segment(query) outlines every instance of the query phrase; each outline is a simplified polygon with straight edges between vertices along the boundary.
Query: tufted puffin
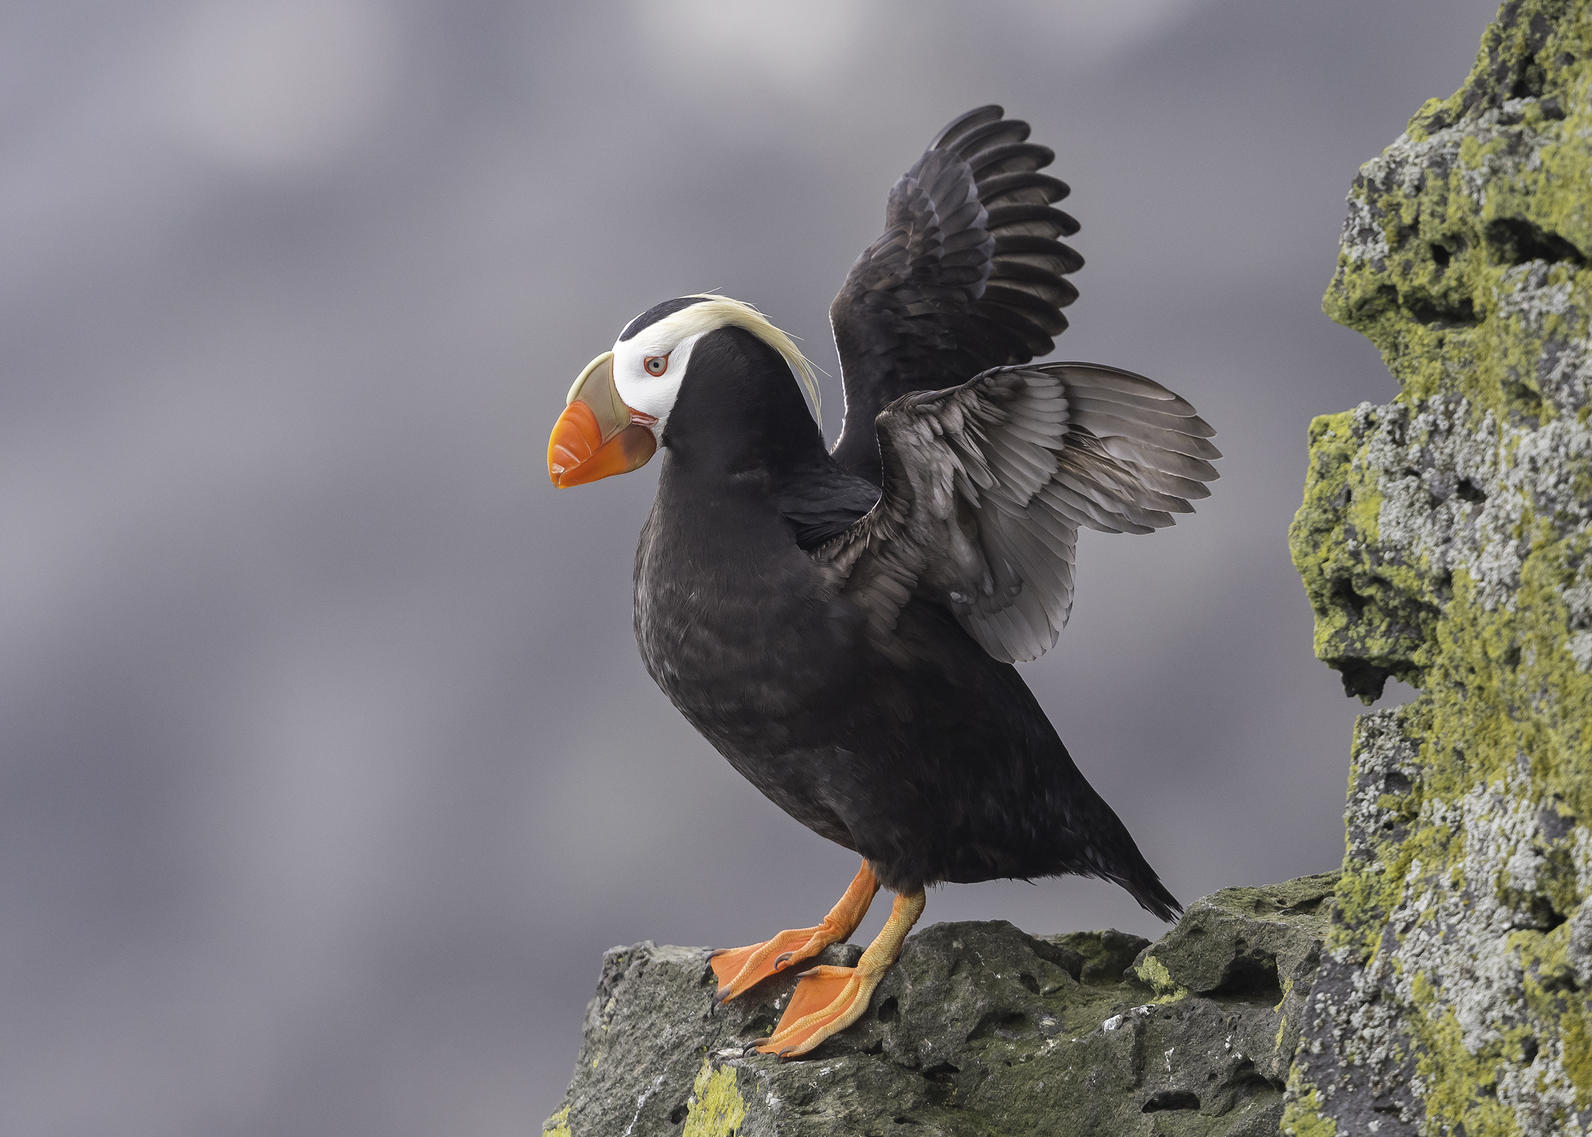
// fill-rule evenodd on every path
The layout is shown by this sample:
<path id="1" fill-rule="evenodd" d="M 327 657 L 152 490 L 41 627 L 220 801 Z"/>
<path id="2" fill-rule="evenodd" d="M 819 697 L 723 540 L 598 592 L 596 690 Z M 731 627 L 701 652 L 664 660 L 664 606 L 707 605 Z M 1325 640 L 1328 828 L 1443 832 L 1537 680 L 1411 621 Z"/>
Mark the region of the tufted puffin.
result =
<path id="1" fill-rule="evenodd" d="M 1062 241 L 1078 224 L 1054 205 L 1069 189 L 1043 172 L 1053 152 L 1028 142 L 1029 126 L 988 105 L 953 120 L 889 192 L 884 233 L 855 261 L 830 309 L 846 401 L 844 424 L 833 449 L 823 443 L 812 370 L 793 341 L 750 304 L 716 294 L 681 295 L 644 311 L 577 377 L 549 440 L 549 475 L 560 488 L 632 470 L 663 451 L 656 499 L 641 533 L 635 566 L 634 630 L 647 671 L 690 723 L 745 777 L 794 819 L 863 857 L 857 876 L 822 922 L 710 957 L 722 1001 L 850 936 L 881 886 L 895 894 L 890 918 L 854 966 L 805 969 L 775 1030 L 755 1048 L 785 1057 L 804 1054 L 858 1019 L 924 907 L 926 884 L 1075 873 L 1113 880 L 1162 920 L 1180 910 L 1117 816 L 1085 779 L 1014 666 L 1051 648 L 1070 611 L 1077 530 L 1144 533 L 1169 524 L 1215 479 L 1213 432 L 1186 401 L 1150 379 L 1108 365 L 1029 361 L 1050 351 L 1077 290 L 1065 279 L 1083 259 Z"/>

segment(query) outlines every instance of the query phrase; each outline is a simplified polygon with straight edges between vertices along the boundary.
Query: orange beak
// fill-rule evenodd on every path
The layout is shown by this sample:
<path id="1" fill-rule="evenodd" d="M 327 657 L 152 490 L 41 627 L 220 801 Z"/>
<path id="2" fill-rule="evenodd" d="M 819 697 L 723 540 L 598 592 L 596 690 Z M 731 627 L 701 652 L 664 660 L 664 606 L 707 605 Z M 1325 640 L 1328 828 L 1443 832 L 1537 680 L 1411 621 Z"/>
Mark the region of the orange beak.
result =
<path id="1" fill-rule="evenodd" d="M 568 392 L 566 407 L 552 429 L 548 451 L 549 474 L 555 487 L 561 488 L 591 482 L 611 475 L 629 472 L 647 463 L 658 447 L 652 428 L 657 419 L 627 406 L 621 399 L 613 382 L 612 352 L 605 352 L 587 365 Z"/>

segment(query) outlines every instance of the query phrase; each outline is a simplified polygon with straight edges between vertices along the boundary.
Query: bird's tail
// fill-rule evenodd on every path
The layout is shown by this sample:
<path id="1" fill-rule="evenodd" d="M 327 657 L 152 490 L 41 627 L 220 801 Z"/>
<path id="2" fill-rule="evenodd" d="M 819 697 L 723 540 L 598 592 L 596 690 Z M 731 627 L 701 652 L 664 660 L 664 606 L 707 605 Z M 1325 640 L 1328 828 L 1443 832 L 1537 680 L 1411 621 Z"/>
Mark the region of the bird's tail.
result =
<path id="1" fill-rule="evenodd" d="M 1117 822 L 1113 827 L 1101 822 L 1100 829 L 1116 829 L 1115 840 L 1108 837 L 1098 845 L 1091 845 L 1086 852 L 1086 859 L 1091 862 L 1091 873 L 1120 885 L 1146 910 L 1166 922 L 1174 922 L 1183 911 L 1183 905 L 1162 882 L 1155 870 L 1144 857 L 1121 821 L 1111 814 L 1111 820 Z"/>
<path id="2" fill-rule="evenodd" d="M 1174 922 L 1183 911 L 1183 906 L 1165 886 L 1146 862 L 1144 866 L 1144 873 L 1132 879 L 1118 879 L 1120 883 L 1144 909 L 1166 922 Z"/>

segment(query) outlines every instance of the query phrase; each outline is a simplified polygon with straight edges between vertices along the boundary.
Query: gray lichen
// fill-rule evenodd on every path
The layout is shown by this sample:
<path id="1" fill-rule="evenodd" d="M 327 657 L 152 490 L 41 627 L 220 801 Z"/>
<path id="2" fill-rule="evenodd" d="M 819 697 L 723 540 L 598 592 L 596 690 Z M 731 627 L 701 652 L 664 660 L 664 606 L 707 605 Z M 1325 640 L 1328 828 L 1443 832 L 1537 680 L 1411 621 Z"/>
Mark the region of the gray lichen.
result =
<path id="1" fill-rule="evenodd" d="M 1488 33 L 1471 79 L 1453 99 L 1424 106 L 1406 133 L 1363 169 L 1353 188 L 1328 313 L 1376 342 L 1400 388 L 1396 401 L 1316 420 L 1305 500 L 1291 532 L 1292 550 L 1315 612 L 1317 654 L 1341 671 L 1350 692 L 1373 700 L 1390 674 L 1422 688 L 1410 705 L 1364 716 L 1356 733 L 1339 901 L 1289 1084 L 1286 1133 L 1556 1135 L 1592 1133 L 1592 1000 L 1586 960 L 1592 912 L 1592 523 L 1592 274 L 1592 8 L 1559 0 L 1510 0 Z"/>

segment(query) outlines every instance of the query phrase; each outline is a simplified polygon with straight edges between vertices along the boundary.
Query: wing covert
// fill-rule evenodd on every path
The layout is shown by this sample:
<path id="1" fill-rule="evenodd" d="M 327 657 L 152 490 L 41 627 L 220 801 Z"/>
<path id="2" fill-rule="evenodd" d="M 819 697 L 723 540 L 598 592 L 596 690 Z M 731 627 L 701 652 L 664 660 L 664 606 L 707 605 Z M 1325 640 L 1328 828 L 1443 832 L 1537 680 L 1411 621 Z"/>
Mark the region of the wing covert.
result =
<path id="1" fill-rule="evenodd" d="M 903 395 L 877 417 L 884 491 L 870 512 L 815 552 L 843 575 L 842 589 L 866 610 L 878 633 L 888 634 L 902 608 L 916 594 L 942 603 L 990 655 L 1009 661 L 1034 659 L 1053 646 L 1071 610 L 1077 530 L 1082 526 L 1103 531 L 1145 533 L 1173 523 L 1175 514 L 1191 512 L 1190 500 L 1207 496 L 1219 451 L 1210 441 L 1213 431 L 1186 401 L 1150 379 L 1119 369 L 1081 362 L 994 369 L 952 389 Z"/>

